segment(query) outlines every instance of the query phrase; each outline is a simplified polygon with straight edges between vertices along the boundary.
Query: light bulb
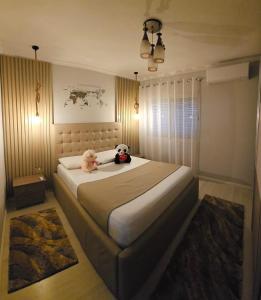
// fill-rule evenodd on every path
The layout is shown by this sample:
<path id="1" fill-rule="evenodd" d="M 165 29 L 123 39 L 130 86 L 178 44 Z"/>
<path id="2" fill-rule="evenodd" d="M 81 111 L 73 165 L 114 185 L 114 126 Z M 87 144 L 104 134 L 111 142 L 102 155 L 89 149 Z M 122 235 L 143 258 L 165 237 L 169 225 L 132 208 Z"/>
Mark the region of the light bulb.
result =
<path id="1" fill-rule="evenodd" d="M 39 115 L 36 115 L 32 116 L 32 123 L 33 125 L 37 125 L 41 123 L 41 120 Z"/>
<path id="2" fill-rule="evenodd" d="M 135 113 L 134 115 L 134 119 L 137 120 L 141 119 L 140 118 L 140 117 L 139 113 Z"/>

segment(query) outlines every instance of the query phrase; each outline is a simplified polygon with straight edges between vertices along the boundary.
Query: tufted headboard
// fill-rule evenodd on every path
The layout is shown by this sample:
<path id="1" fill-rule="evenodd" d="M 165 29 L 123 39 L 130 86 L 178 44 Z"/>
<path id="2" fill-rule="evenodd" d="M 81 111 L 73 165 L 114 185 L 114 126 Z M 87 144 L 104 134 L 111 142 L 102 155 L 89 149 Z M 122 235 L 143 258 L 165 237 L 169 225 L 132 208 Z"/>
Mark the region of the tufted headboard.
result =
<path id="1" fill-rule="evenodd" d="M 96 123 L 62 124 L 53 124 L 53 148 L 54 164 L 54 168 L 56 168 L 58 158 L 63 157 L 69 156 L 80 155 L 87 149 L 93 149 L 97 151 L 97 152 L 112 149 L 114 148 L 116 144 L 120 144 L 122 141 L 122 136 L 121 123 L 112 122 L 110 123 Z"/>

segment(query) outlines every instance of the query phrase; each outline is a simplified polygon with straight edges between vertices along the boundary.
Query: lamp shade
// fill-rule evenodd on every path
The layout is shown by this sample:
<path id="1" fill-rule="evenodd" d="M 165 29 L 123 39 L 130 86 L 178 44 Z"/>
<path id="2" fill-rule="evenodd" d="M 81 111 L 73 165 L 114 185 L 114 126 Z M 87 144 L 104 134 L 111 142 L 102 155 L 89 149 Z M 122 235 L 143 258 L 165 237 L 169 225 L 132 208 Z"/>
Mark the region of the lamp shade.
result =
<path id="1" fill-rule="evenodd" d="M 148 38 L 147 31 L 148 30 L 145 26 L 144 31 L 144 33 L 143 38 L 141 42 L 140 49 L 140 57 L 144 59 L 148 59 L 150 56 L 151 49 L 151 45 Z"/>
<path id="2" fill-rule="evenodd" d="M 158 68 L 158 64 L 155 62 L 153 56 L 154 58 L 154 46 L 156 45 L 152 44 L 151 47 L 151 52 L 150 56 L 151 55 L 148 61 L 148 71 L 152 72 L 156 72 Z"/>
<path id="3" fill-rule="evenodd" d="M 159 63 L 163 63 L 165 58 L 165 48 L 162 42 L 161 35 L 161 33 L 158 33 L 158 38 L 154 53 L 153 57 L 154 61 L 154 62 Z"/>

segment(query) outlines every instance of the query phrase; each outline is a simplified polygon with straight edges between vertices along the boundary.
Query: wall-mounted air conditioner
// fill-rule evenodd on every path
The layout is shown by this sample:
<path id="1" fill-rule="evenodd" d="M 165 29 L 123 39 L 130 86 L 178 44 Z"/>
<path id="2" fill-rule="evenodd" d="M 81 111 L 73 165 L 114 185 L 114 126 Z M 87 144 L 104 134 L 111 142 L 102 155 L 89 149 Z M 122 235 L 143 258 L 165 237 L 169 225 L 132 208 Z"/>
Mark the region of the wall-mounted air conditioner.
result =
<path id="1" fill-rule="evenodd" d="M 234 80 L 241 79 L 249 79 L 249 62 L 245 62 L 247 63 L 242 63 L 233 65 L 218 67 L 208 69 L 206 74 L 207 76 L 207 82 L 210 83 L 217 83 Z"/>

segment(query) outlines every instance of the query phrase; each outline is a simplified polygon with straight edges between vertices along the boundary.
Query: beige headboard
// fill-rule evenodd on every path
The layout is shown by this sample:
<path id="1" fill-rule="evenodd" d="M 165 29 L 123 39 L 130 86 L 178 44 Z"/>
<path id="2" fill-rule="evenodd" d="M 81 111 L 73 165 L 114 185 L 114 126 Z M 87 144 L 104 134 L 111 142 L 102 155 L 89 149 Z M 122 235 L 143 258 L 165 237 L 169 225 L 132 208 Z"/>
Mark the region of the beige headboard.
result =
<path id="1" fill-rule="evenodd" d="M 68 156 L 81 155 L 85 150 L 92 149 L 96 150 L 96 152 L 103 151 L 114 148 L 116 144 L 120 144 L 122 140 L 122 136 L 121 123 L 112 122 L 108 123 L 93 123 L 71 124 L 53 124 L 53 148 L 55 164 L 56 164 L 58 158 Z"/>

